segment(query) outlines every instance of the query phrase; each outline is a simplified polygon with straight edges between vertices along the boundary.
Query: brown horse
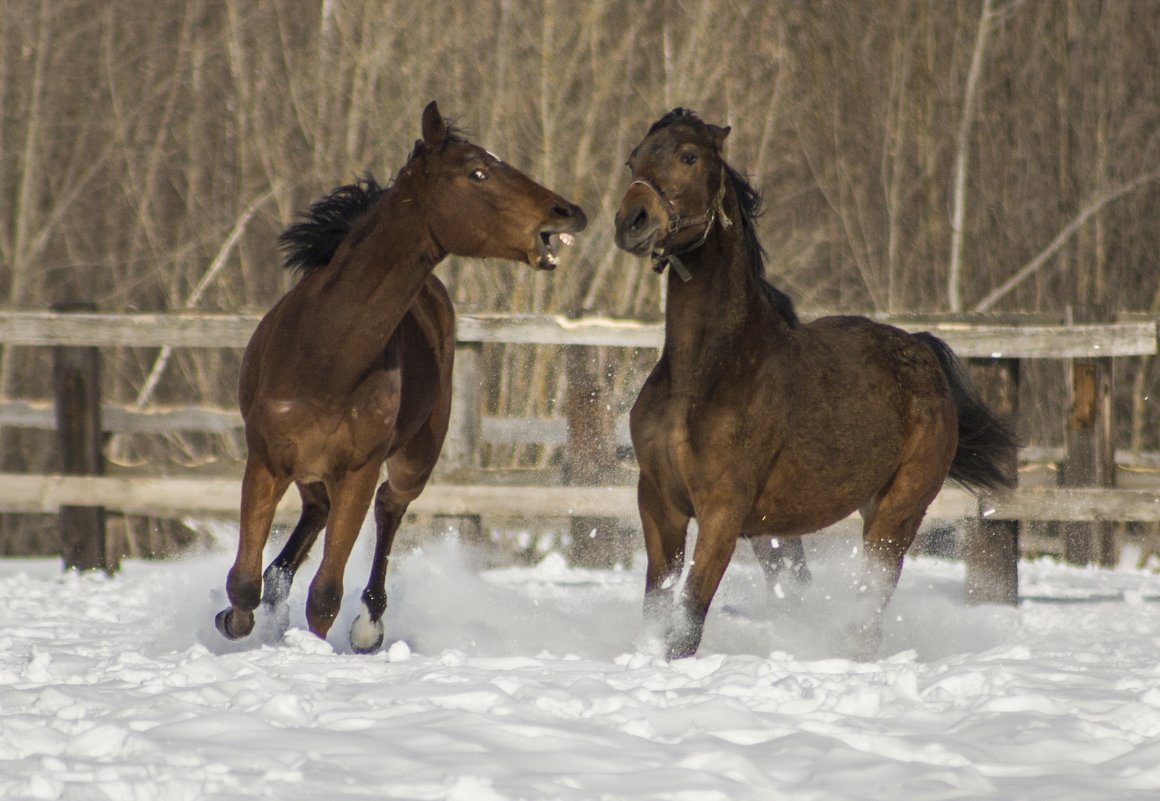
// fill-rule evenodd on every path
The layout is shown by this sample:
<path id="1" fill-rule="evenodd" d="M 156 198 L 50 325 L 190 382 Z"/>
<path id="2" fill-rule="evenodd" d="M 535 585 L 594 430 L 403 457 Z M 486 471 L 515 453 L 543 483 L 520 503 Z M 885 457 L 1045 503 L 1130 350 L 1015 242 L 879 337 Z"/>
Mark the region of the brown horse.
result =
<path id="1" fill-rule="evenodd" d="M 327 530 L 321 562 L 309 591 L 306 614 L 310 630 L 324 639 L 338 613 L 343 593 L 343 571 L 373 496 L 377 541 L 361 614 L 350 628 L 353 649 L 371 652 L 382 643 L 386 572 L 392 541 L 409 504 L 422 492 L 436 462 L 448 427 L 455 317 L 448 293 L 431 271 L 447 254 L 518 261 L 549 271 L 557 265 L 554 237 L 584 229 L 587 220 L 582 210 L 466 139 L 444 121 L 433 101 L 422 114 L 422 138 L 391 186 L 382 189 L 371 179 L 341 188 L 314 204 L 305 219 L 283 233 L 288 265 L 305 275 L 262 319 L 243 356 L 239 393 L 248 450 L 242 485 L 239 547 L 225 585 L 231 606 L 216 616 L 217 629 L 231 640 L 250 634 L 259 600 L 276 609 L 285 602 L 293 576 L 324 526 Z M 276 505 L 292 481 L 302 497 L 302 516 L 284 547 L 262 576 L 261 561 Z M 389 478 L 375 490 L 384 461 Z"/>
<path id="2" fill-rule="evenodd" d="M 781 565 L 767 538 L 785 542 L 833 524 L 857 510 L 863 518 L 864 576 L 854 651 L 866 657 L 878 649 L 882 613 L 896 586 L 905 554 L 927 508 L 948 476 L 974 490 L 1005 488 L 1015 481 L 1007 469 L 1017 443 L 1011 433 L 977 398 L 949 347 L 928 333 L 913 334 L 860 317 L 839 316 L 801 324 L 788 297 L 767 283 L 754 221 L 761 197 L 721 156 L 729 129 L 707 124 L 686 109 L 675 109 L 655 123 L 627 161 L 633 176 L 616 216 L 616 244 L 631 253 L 651 257 L 658 272 L 670 265 L 663 352 L 630 412 L 630 430 L 640 469 L 638 500 L 648 561 L 645 598 L 646 618 L 663 627 L 669 657 L 691 656 L 699 645 L 707 612 L 739 537 L 760 538 L 763 567 L 774 578 Z M 673 615 L 674 588 L 683 568 L 687 526 L 696 517 L 699 532 L 689 572 Z"/>

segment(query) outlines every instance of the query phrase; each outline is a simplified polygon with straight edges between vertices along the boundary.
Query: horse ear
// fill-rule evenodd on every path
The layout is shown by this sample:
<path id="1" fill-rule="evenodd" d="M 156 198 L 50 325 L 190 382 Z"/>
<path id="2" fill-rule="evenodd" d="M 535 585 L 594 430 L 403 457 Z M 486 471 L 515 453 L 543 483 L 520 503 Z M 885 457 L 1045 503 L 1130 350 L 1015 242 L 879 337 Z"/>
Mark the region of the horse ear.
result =
<path id="1" fill-rule="evenodd" d="M 724 142 L 731 130 L 731 126 L 722 127 L 710 124 L 708 127 L 712 137 L 718 150 L 723 146 Z"/>
<path id="2" fill-rule="evenodd" d="M 422 115 L 422 134 L 425 145 L 432 150 L 438 149 L 444 142 L 448 134 L 446 122 L 438 110 L 437 103 L 433 100 L 425 108 Z"/>

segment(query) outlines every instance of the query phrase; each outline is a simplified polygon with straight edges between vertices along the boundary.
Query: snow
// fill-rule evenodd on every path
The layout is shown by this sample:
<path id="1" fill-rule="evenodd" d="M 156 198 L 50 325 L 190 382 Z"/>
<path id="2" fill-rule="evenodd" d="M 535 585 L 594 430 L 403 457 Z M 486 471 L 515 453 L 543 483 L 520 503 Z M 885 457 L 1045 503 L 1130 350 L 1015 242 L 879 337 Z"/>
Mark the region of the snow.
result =
<path id="1" fill-rule="evenodd" d="M 267 619 L 247 641 L 226 644 L 212 628 L 231 554 L 222 552 L 166 563 L 129 562 L 117 577 L 62 575 L 53 560 L 0 561 L 0 798 L 135 801 L 268 798 L 286 800 L 353 798 L 495 801 L 513 799 L 662 799 L 708 801 L 746 799 L 1045 799 L 1160 799 L 1160 576 L 1143 571 L 1078 569 L 1037 561 L 1021 565 L 1025 602 L 1017 609 L 963 605 L 961 564 L 910 558 L 888 617 L 879 659 L 857 663 L 843 656 L 841 631 L 859 556 L 846 534 L 826 533 L 809 538 L 814 582 L 799 609 L 771 609 L 759 571 L 751 560 L 737 559 L 717 596 L 698 657 L 666 664 L 640 626 L 641 566 L 605 571 L 570 569 L 556 553 L 532 567 L 479 570 L 473 553 L 452 539 L 397 556 L 392 566 L 386 645 L 373 655 L 353 655 L 346 640 L 370 556 L 358 550 L 349 569 L 344 609 L 327 643 L 305 632 L 303 605 L 310 563 L 293 589 L 287 630 Z"/>

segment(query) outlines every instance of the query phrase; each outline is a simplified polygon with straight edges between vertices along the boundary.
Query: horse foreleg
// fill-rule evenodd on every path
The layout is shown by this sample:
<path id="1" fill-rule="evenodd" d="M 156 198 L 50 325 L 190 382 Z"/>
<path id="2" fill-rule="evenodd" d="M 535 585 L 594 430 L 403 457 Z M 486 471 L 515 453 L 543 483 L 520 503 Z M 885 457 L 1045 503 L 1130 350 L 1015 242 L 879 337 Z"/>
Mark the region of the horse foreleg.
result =
<path id="1" fill-rule="evenodd" d="M 298 483 L 298 487 L 302 502 L 302 511 L 298 522 L 280 552 L 268 566 L 263 575 L 263 585 L 262 602 L 264 606 L 275 608 L 281 606 L 287 600 L 293 579 L 327 521 L 330 503 L 323 482 L 314 482 L 307 484 Z"/>
<path id="2" fill-rule="evenodd" d="M 689 517 L 676 513 L 664 503 L 654 485 L 642 475 L 638 482 L 638 506 L 641 518 L 647 561 L 644 606 L 644 618 L 647 625 L 666 625 L 671 615 L 675 590 L 684 564 L 685 546 Z"/>
<path id="3" fill-rule="evenodd" d="M 216 628 L 227 638 L 236 639 L 246 636 L 252 631 L 254 624 L 253 611 L 260 601 L 262 556 L 278 502 L 288 486 L 289 481 L 275 478 L 265 467 L 251 459 L 247 461 L 243 478 L 238 552 L 234 563 L 227 576 L 226 589 L 231 606 L 218 614 L 215 619 Z"/>
<path id="4" fill-rule="evenodd" d="M 325 638 L 341 606 L 344 570 L 373 496 L 378 477 L 380 462 L 373 460 L 358 470 L 348 473 L 329 487 L 332 506 L 328 521 L 321 562 L 309 590 L 306 608 L 307 623 L 311 631 L 320 638 Z"/>
<path id="5" fill-rule="evenodd" d="M 806 564 L 804 546 L 800 537 L 783 538 L 764 536 L 755 536 L 748 539 L 764 575 L 768 594 L 773 602 L 784 602 L 795 605 L 800 603 L 804 587 L 811 582 L 812 576 Z"/>
<path id="6" fill-rule="evenodd" d="M 698 535 L 689 572 L 682 591 L 676 617 L 672 622 L 667 640 L 669 659 L 693 656 L 701 640 L 705 621 L 709 607 L 735 549 L 739 534 L 740 520 L 731 515 L 718 514 L 698 519 Z"/>

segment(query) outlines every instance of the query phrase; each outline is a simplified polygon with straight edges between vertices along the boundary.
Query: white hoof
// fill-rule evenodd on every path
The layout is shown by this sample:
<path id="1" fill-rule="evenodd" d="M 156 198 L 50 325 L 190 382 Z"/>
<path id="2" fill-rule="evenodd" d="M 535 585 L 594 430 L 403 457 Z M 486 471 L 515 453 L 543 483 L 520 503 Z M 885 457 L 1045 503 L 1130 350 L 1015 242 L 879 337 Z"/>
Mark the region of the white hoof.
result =
<path id="1" fill-rule="evenodd" d="M 357 653 L 370 653 L 378 649 L 384 641 L 384 626 L 381 620 L 372 621 L 370 611 L 364 603 L 362 606 L 362 610 L 352 623 L 350 631 L 350 640 L 353 650 Z"/>

